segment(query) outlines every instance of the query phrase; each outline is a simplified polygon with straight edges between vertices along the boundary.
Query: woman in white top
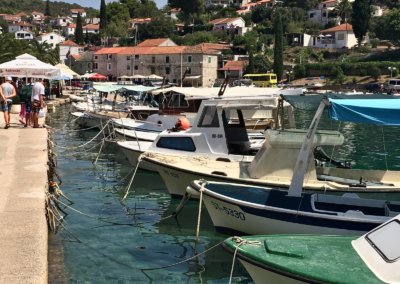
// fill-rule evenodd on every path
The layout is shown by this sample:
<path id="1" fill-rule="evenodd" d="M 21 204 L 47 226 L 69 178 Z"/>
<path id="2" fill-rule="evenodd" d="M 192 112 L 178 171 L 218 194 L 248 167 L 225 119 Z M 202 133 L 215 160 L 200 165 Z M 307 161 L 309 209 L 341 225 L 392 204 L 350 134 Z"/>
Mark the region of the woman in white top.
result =
<path id="1" fill-rule="evenodd" d="M 45 88 L 43 83 L 43 79 L 39 79 L 39 81 L 34 84 L 32 90 L 32 107 L 34 129 L 39 127 L 38 120 L 39 122 L 39 113 L 41 109 L 43 109 L 44 104 L 44 100 Z"/>

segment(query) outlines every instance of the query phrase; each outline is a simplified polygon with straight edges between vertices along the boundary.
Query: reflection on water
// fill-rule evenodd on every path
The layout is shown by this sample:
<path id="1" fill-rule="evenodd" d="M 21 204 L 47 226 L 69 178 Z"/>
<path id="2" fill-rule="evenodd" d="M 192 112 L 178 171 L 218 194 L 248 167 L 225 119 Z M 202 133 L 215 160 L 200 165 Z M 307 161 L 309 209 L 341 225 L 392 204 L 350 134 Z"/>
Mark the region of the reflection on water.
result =
<path id="1" fill-rule="evenodd" d="M 75 203 L 71 206 L 82 213 L 78 213 L 71 209 L 64 209 L 68 214 L 63 225 L 66 226 L 57 235 L 50 237 L 50 274 L 50 282 L 84 283 L 228 283 L 233 258 L 217 245 L 228 236 L 215 233 L 206 210 L 202 210 L 200 240 L 197 244 L 195 236 L 197 220 L 198 201 L 189 201 L 177 218 L 168 218 L 181 201 L 170 198 L 160 177 L 156 174 L 139 170 L 128 197 L 124 202 L 119 201 L 125 191 L 132 169 L 124 158 L 113 145 L 108 145 L 100 156 L 96 165 L 92 163 L 96 158 L 99 148 L 87 150 L 101 140 L 89 144 L 85 147 L 77 147 L 92 139 L 96 131 L 84 132 L 75 131 L 70 127 L 64 127 L 68 118 L 68 109 L 53 115 L 49 123 L 54 129 L 53 140 L 56 144 L 55 150 L 57 154 L 58 170 L 62 180 L 61 190 Z M 233 283 L 252 283 L 251 279 L 241 265 L 235 264 Z M 64 261 L 64 272 L 60 270 L 58 265 L 51 260 L 57 256 Z M 199 257 L 191 258 L 197 253 L 203 253 Z"/>
<path id="2" fill-rule="evenodd" d="M 198 201 L 189 201 L 177 218 L 168 218 L 181 201 L 170 198 L 160 177 L 156 174 L 143 171 L 138 172 L 128 197 L 124 202 L 119 202 L 133 170 L 115 147 L 109 144 L 100 156 L 96 166 L 92 163 L 96 158 L 99 147 L 87 150 L 101 140 L 97 140 L 86 147 L 76 147 L 89 141 L 97 132 L 91 131 L 85 132 L 75 131 L 70 127 L 65 127 L 68 116 L 68 109 L 53 115 L 49 124 L 54 127 L 53 140 L 58 144 L 55 148 L 58 158 L 58 170 L 63 182 L 60 189 L 75 203 L 71 206 L 83 213 L 79 214 L 71 209 L 66 209 L 65 228 L 56 236 L 50 238 L 50 257 L 51 269 L 50 282 L 93 283 L 228 283 L 232 258 L 219 247 L 209 250 L 227 237 L 214 231 L 206 210 L 202 210 L 200 242 L 196 243 L 195 237 L 198 205 Z M 324 116 L 321 121 L 321 129 L 339 130 L 345 135 L 345 144 L 325 149 L 334 159 L 351 161 L 353 166 L 364 168 L 397 169 L 400 165 L 400 148 L 397 143 L 400 132 L 398 127 L 383 127 L 334 122 Z M 296 109 L 297 127 L 308 127 L 314 113 Z M 251 279 L 241 265 L 235 264 L 234 283 L 252 283 Z M 64 262 L 64 271 L 59 270 L 57 264 L 56 258 Z M 190 258 L 197 253 L 204 253 L 196 258 Z M 166 267 L 160 270 L 150 268 Z M 174 266 L 170 265 L 181 262 Z"/>
<path id="3" fill-rule="evenodd" d="M 325 111 L 321 119 L 319 129 L 324 129 L 340 131 L 344 136 L 344 141 L 343 145 L 337 145 L 333 147 L 324 147 L 325 152 L 337 160 L 350 161 L 353 168 L 367 169 L 396 170 L 400 169 L 400 150 L 399 143 L 400 127 L 386 126 L 379 126 L 367 124 L 357 124 L 345 122 L 338 122 L 330 119 Z M 314 114 L 313 111 L 307 111 L 296 109 L 295 113 L 297 128 L 308 128 Z"/>

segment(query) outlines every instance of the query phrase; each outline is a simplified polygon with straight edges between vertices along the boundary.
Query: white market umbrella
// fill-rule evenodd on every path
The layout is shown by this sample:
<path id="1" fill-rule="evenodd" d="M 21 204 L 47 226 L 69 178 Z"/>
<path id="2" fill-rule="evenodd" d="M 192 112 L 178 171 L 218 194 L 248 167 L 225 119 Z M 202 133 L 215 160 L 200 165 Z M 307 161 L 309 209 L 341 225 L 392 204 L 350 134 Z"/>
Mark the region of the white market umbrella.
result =
<path id="1" fill-rule="evenodd" d="M 97 73 L 85 73 L 85 74 L 80 76 L 81 79 L 88 79 L 92 77 L 92 76 L 96 74 Z"/>
<path id="2" fill-rule="evenodd" d="M 136 79 L 144 79 L 148 77 L 138 74 L 134 74 L 136 75 L 131 76 L 131 78 Z"/>
<path id="3" fill-rule="evenodd" d="M 155 74 L 153 74 L 146 77 L 149 79 L 158 80 L 160 80 L 164 78 Z"/>
<path id="4" fill-rule="evenodd" d="M 68 77 L 68 79 L 66 80 L 75 79 L 79 79 L 80 77 L 80 75 L 67 66 L 67 65 L 59 63 L 60 64 L 55 65 L 55 67 L 59 68 L 61 73 L 61 77 Z"/>
<path id="5" fill-rule="evenodd" d="M 0 64 L 0 75 L 3 76 L 21 77 L 40 78 L 50 79 L 56 76 L 61 76 L 60 69 L 50 64 L 43 62 L 39 60 L 35 57 L 26 53 L 16 57 L 16 59 Z"/>

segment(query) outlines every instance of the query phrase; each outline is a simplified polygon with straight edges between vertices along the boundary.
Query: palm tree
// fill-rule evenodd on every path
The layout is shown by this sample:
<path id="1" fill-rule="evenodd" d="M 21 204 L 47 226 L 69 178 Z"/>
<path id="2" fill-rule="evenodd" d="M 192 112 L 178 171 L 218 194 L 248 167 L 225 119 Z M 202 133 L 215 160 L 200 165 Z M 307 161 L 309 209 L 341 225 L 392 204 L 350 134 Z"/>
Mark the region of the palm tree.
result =
<path id="1" fill-rule="evenodd" d="M 334 10 L 341 19 L 341 24 L 346 23 L 348 18 L 352 11 L 352 6 L 349 0 L 340 0 L 336 5 L 334 9 Z"/>

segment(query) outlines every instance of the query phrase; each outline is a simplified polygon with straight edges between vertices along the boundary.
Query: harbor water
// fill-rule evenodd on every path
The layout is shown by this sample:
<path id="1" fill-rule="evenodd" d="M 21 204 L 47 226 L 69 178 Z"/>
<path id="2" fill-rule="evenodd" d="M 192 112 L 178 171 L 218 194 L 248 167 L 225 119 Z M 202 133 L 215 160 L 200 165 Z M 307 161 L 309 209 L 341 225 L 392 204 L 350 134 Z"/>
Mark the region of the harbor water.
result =
<path id="1" fill-rule="evenodd" d="M 50 116 L 48 123 L 53 129 L 52 138 L 55 144 L 54 149 L 57 156 L 57 170 L 61 180 L 60 189 L 73 203 L 61 198 L 66 215 L 57 233 L 50 233 L 49 242 L 49 283 L 229 283 L 232 266 L 232 256 L 226 253 L 219 244 L 229 236 L 215 232 L 210 219 L 204 207 L 201 212 L 199 236 L 196 240 L 199 205 L 198 201 L 190 200 L 176 217 L 171 216 L 180 203 L 180 199 L 174 199 L 169 196 L 159 174 L 138 170 L 128 196 L 125 200 L 121 201 L 134 170 L 125 158 L 113 144 L 107 144 L 98 156 L 101 145 L 101 136 L 91 141 L 98 131 L 94 130 L 80 131 L 70 122 L 68 105 Z M 400 165 L 399 128 L 336 123 L 323 118 L 322 127 L 341 131 L 345 137 L 344 145 L 335 149 L 328 149 L 329 154 L 334 150 L 334 158 L 349 161 L 355 166 L 362 168 L 373 168 L 399 170 Z M 232 273 L 232 283 L 252 283 L 251 279 L 240 263 L 236 261 Z M 314 112 L 298 111 L 296 115 L 297 127 L 307 127 L 313 116 Z"/>
<path id="2" fill-rule="evenodd" d="M 83 147 L 79 147 L 92 139 L 99 131 L 76 131 L 73 125 L 69 125 L 69 108 L 59 110 L 49 118 L 48 124 L 53 127 L 52 138 L 55 144 L 54 150 L 57 156 L 57 168 L 61 181 L 60 189 L 74 204 L 60 198 L 65 205 L 63 209 L 67 214 L 57 234 L 50 233 L 49 242 L 49 283 L 228 283 L 231 271 L 232 257 L 223 250 L 219 243 L 228 237 L 215 231 L 204 207 L 201 212 L 199 237 L 196 241 L 196 232 L 198 217 L 198 201 L 188 201 L 176 218 L 171 216 L 180 203 L 180 199 L 172 199 L 167 192 L 164 184 L 158 174 L 146 171 L 138 170 L 128 196 L 125 200 L 121 201 L 134 170 L 114 145 L 108 144 L 99 156 L 96 165 L 94 163 L 100 148 L 100 138 Z M 242 266 L 236 263 L 234 267 L 232 283 L 253 283 Z"/>

